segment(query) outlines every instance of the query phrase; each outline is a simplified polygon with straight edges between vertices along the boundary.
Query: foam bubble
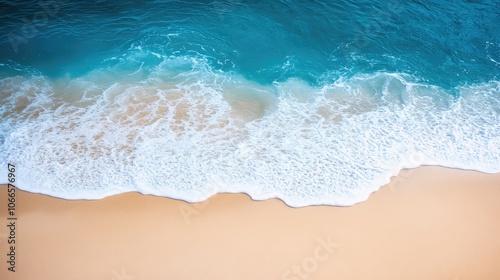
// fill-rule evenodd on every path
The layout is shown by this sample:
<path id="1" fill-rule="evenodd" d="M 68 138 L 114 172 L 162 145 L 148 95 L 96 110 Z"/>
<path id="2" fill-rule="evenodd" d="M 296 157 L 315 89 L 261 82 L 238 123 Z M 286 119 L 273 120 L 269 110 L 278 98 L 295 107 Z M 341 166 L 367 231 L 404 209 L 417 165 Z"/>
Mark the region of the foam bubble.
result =
<path id="1" fill-rule="evenodd" d="M 113 194 L 130 191 L 166 196 L 192 201 L 200 201 L 218 192 L 246 192 L 256 199 L 280 198 L 292 206 L 323 204 L 334 205 L 351 205 L 365 199 L 402 169 L 426 165 L 438 165 L 493 173 L 500 171 L 500 82 L 494 82 L 457 88 L 458 99 L 439 87 L 409 81 L 405 76 L 393 73 L 379 73 L 345 78 L 320 87 L 313 87 L 297 79 L 262 86 L 235 75 L 205 71 L 201 68 L 175 75 L 168 80 L 161 68 L 145 77 L 111 81 L 93 73 L 79 79 L 50 81 L 39 76 L 30 78 L 17 77 L 2 79 L 1 84 L 1 126 L 2 144 L 0 148 L 2 164 L 13 163 L 18 167 L 19 188 L 70 199 L 94 199 Z"/>

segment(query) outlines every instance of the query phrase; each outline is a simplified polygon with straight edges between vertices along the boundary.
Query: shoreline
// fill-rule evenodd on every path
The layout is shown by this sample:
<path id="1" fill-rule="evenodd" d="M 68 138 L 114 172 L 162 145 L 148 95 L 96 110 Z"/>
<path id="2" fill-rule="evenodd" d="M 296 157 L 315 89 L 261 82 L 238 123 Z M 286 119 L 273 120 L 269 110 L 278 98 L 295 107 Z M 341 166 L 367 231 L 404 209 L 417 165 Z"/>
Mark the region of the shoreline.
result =
<path id="1" fill-rule="evenodd" d="M 496 263 L 500 256 L 500 173 L 492 174 L 432 166 L 404 170 L 388 184 L 371 194 L 367 200 L 352 206 L 308 206 L 296 208 L 288 206 L 280 199 L 253 200 L 246 194 L 217 194 L 200 203 L 191 203 L 180 200 L 132 192 L 115 195 L 97 200 L 68 200 L 16 190 L 17 210 L 16 246 L 17 272 L 9 272 L 5 260 L 0 267 L 1 279 L 201 279 L 451 279 L 500 279 L 500 271 Z M 3 185 L 0 189 L 0 221 L 7 222 L 7 188 Z M 0 228 L 0 255 L 6 260 L 7 227 Z"/>
<path id="2" fill-rule="evenodd" d="M 355 202 L 349 203 L 336 204 L 330 203 L 317 203 L 302 205 L 301 201 L 295 204 L 301 204 L 297 205 L 288 202 L 280 196 L 276 195 L 268 197 L 254 198 L 258 195 L 253 195 L 247 192 L 242 191 L 226 192 L 228 191 L 216 192 L 202 200 L 188 200 L 178 196 L 157 194 L 149 192 L 142 192 L 139 190 L 128 190 L 123 192 L 115 191 L 104 192 L 95 197 L 88 198 L 86 197 L 80 198 L 72 196 L 59 196 L 54 194 L 35 191 L 30 188 L 17 188 L 20 190 L 34 194 L 47 196 L 57 199 L 61 199 L 69 201 L 93 201 L 105 199 L 114 196 L 131 193 L 136 193 L 140 195 L 162 197 L 193 204 L 202 203 L 218 195 L 237 194 L 243 194 L 249 196 L 252 201 L 263 201 L 275 199 L 282 201 L 287 206 L 293 208 L 301 208 L 315 206 L 348 207 L 354 206 L 364 202 L 375 193 L 385 186 L 392 186 L 394 179 L 398 182 L 403 181 L 416 170 L 423 168 L 435 168 L 449 170 L 455 170 L 459 172 L 472 172 L 482 174 L 491 175 L 500 174 L 500 171 L 483 171 L 472 169 L 466 169 L 441 165 L 422 165 L 412 168 L 402 168 L 394 175 L 387 177 L 387 180 L 379 180 L 380 182 L 385 181 L 380 187 L 376 187 L 367 195 L 365 199 L 359 200 L 352 200 Z M 0 183 L 0 187 L 8 185 L 6 183 Z"/>

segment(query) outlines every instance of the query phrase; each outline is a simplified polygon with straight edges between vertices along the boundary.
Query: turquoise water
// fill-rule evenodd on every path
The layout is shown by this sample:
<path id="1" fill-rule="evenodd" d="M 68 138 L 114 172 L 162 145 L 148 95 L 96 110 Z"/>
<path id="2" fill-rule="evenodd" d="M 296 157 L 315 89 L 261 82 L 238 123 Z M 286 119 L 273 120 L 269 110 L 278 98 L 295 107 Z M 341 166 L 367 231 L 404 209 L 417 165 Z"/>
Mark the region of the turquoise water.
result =
<path id="1" fill-rule="evenodd" d="M 348 205 L 364 200 L 401 169 L 429 164 L 491 172 L 500 172 L 500 6 L 494 1 L 249 1 L 226 1 L 86 1 L 1 1 L 0 76 L 1 121 L 0 128 L 0 162 L 17 164 L 20 188 L 66 198 L 97 198 L 121 192 L 136 191 L 196 201 L 202 200 L 217 192 L 246 192 L 256 199 L 279 197 L 292 206 L 319 204 Z"/>

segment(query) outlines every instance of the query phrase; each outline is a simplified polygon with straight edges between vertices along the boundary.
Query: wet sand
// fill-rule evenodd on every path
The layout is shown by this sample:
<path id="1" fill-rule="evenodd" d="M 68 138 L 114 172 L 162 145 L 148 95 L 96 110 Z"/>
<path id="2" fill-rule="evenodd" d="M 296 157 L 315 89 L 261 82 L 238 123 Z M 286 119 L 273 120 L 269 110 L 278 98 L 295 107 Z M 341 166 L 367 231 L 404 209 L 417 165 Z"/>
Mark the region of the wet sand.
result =
<path id="1" fill-rule="evenodd" d="M 436 167 L 421 167 L 413 170 L 405 170 L 363 203 L 348 207 L 315 206 L 300 208 L 291 208 L 279 200 L 254 201 L 246 194 L 219 194 L 202 203 L 192 204 L 167 198 L 128 193 L 93 201 L 82 200 L 72 201 L 17 190 L 15 216 L 15 272 L 8 271 L 9 233 L 7 214 L 7 187 L 1 186 L 0 194 L 0 279 L 65 279 L 129 280 L 176 279 L 330 279 L 342 280 L 361 279 L 428 279 L 458 280 L 467 279 L 500 279 L 500 174 L 490 174 Z"/>

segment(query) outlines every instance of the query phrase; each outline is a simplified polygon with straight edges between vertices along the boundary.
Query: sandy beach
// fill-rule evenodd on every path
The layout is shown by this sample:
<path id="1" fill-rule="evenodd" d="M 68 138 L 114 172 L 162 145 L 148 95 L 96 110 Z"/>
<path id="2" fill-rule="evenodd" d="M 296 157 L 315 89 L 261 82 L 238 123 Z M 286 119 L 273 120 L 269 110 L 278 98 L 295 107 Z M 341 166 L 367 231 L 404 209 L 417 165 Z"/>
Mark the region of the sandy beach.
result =
<path id="1" fill-rule="evenodd" d="M 441 279 L 445 280 L 480 279 L 500 279 L 500 174 L 490 174 L 436 167 L 421 167 L 413 170 L 405 170 L 363 203 L 348 207 L 315 206 L 300 208 L 291 208 L 279 200 L 254 201 L 246 194 L 219 194 L 202 203 L 192 204 L 167 198 L 130 193 L 122 194 L 95 201 L 71 201 L 16 190 L 15 218 L 15 273 L 8 270 L 9 238 L 10 234 L 7 217 L 7 186 L 0 187 L 0 250 L 1 256 L 0 279 L 49 279 L 54 280 L 65 279 L 141 280 L 164 279 L 336 279 L 342 280 L 361 279 Z"/>

